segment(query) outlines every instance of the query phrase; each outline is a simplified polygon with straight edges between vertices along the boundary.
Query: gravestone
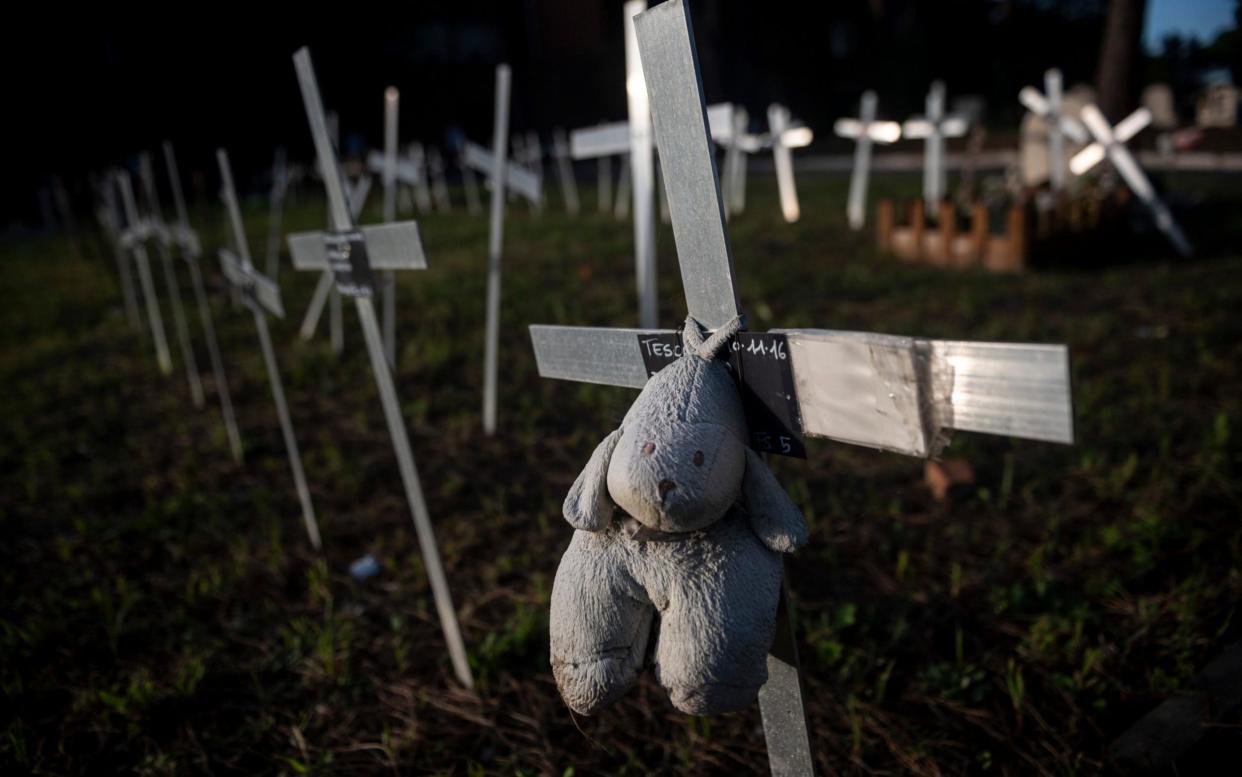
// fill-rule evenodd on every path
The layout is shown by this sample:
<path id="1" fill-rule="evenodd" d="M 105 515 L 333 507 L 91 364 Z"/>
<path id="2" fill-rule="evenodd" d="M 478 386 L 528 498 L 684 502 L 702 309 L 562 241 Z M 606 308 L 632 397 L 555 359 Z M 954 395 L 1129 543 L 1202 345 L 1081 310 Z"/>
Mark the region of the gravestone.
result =
<path id="1" fill-rule="evenodd" d="M 433 597 L 456 677 L 467 688 L 473 687 L 473 680 L 402 413 L 390 367 L 385 355 L 373 305 L 375 270 L 402 270 L 425 269 L 426 263 L 416 222 L 399 222 L 358 227 L 347 202 L 342 174 L 323 176 L 329 207 L 330 230 L 289 235 L 289 247 L 297 270 L 331 271 L 341 292 L 353 298 L 380 397 Z M 316 78 L 308 49 L 303 48 L 294 53 L 293 59 L 317 156 L 323 171 L 339 170 L 335 150 L 329 136 Z"/>
<path id="2" fill-rule="evenodd" d="M 1094 142 L 1087 146 L 1070 160 L 1070 170 L 1077 175 L 1083 175 L 1100 162 L 1107 158 L 1130 189 L 1149 210 L 1157 226 L 1180 255 L 1187 257 L 1193 253 L 1193 248 L 1170 212 L 1125 144 L 1150 123 L 1151 115 L 1144 107 L 1137 110 L 1112 127 L 1097 106 L 1093 103 L 1085 106 L 1081 113 L 1081 120 L 1094 138 Z"/>
<path id="3" fill-rule="evenodd" d="M 1158 82 L 1147 85 L 1142 92 L 1141 106 L 1147 109 L 1152 115 L 1152 126 L 1159 130 L 1169 130 L 1176 129 L 1179 125 L 1174 94 L 1169 84 L 1162 82 Z"/>
<path id="4" fill-rule="evenodd" d="M 798 454 L 807 435 L 924 457 L 935 454 L 950 428 L 1064 442 L 1073 441 L 1066 347 L 942 341 L 864 333 L 806 329 L 744 334 L 733 341 L 732 355 L 749 354 L 751 368 L 733 369 L 743 396 L 754 398 L 747 411 L 752 447 L 767 453 Z M 672 216 L 675 243 L 690 315 L 710 330 L 727 325 L 741 314 L 689 17 L 682 0 L 671 0 L 638 16 L 635 22 Z M 647 361 L 653 352 L 677 355 L 675 331 L 535 325 L 529 329 L 541 376 L 639 388 L 660 364 Z M 811 753 L 792 634 L 783 598 L 776 640 L 768 660 L 769 679 L 759 697 L 772 772 L 779 775 L 812 773 Z"/>
<path id="5" fill-rule="evenodd" d="M 267 323 L 267 315 L 274 315 L 283 318 L 284 310 L 279 287 L 255 268 L 252 264 L 233 182 L 228 156 L 224 148 L 216 151 L 222 182 L 221 195 L 228 213 L 234 242 L 234 251 L 223 247 L 219 253 L 223 272 L 229 283 L 239 291 L 243 302 L 252 312 L 261 346 L 286 449 L 300 504 L 305 527 L 312 546 L 318 551 L 321 547 L 320 533 L 304 472 Z"/>

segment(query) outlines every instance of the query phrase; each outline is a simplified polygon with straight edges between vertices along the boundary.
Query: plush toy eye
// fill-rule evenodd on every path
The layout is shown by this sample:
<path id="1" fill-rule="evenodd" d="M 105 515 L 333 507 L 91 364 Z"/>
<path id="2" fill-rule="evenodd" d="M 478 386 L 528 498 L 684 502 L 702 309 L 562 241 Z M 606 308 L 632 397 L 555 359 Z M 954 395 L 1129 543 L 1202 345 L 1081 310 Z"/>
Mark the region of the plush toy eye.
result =
<path id="1" fill-rule="evenodd" d="M 703 451 L 699 450 L 694 453 L 693 458 L 693 462 L 695 466 L 702 466 L 704 460 L 704 456 Z"/>

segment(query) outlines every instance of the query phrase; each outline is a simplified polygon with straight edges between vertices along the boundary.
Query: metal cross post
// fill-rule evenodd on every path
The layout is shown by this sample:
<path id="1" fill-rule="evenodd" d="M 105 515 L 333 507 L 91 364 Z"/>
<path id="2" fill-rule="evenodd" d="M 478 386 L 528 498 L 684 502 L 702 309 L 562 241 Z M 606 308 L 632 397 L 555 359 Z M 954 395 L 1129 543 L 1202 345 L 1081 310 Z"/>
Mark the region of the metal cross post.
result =
<path id="1" fill-rule="evenodd" d="M 846 118 L 838 119 L 834 125 L 834 133 L 840 137 L 856 139 L 854 161 L 847 203 L 847 220 L 852 230 L 860 230 L 865 223 L 867 194 L 871 162 L 872 143 L 891 144 L 901 137 L 901 125 L 895 121 L 876 121 L 877 97 L 874 91 L 868 90 L 861 97 L 859 119 Z"/>
<path id="2" fill-rule="evenodd" d="M 280 249 L 282 229 L 283 204 L 288 191 L 289 177 L 286 149 L 282 146 L 276 149 L 272 169 L 272 180 L 269 192 L 269 211 L 265 266 L 268 277 L 278 283 Z"/>
<path id="3" fill-rule="evenodd" d="M 456 677 L 467 689 L 474 685 L 459 627 L 392 376 L 384 351 L 372 301 L 373 291 L 372 270 L 423 269 L 427 266 L 416 222 L 403 222 L 357 227 L 347 202 L 341 175 L 324 175 L 331 227 L 329 231 L 290 235 L 289 244 L 295 267 L 301 270 L 331 270 L 342 293 L 353 297 L 386 418 L 438 615 Z M 324 171 L 338 170 L 335 152 L 328 135 L 319 91 L 308 48 L 301 48 L 293 57 L 316 153 Z"/>
<path id="4" fill-rule="evenodd" d="M 478 186 L 473 171 L 465 162 L 463 150 L 458 148 L 457 160 L 466 200 L 468 213 L 473 217 L 482 213 L 482 208 L 478 191 Z"/>
<path id="5" fill-rule="evenodd" d="M 144 335 L 137 300 L 137 293 L 134 287 L 128 259 L 121 238 L 121 226 L 123 221 L 117 201 L 116 188 L 106 174 L 102 179 L 93 181 L 101 200 L 97 210 L 97 217 L 108 241 L 112 247 L 117 265 L 126 317 L 131 327 Z"/>
<path id="6" fill-rule="evenodd" d="M 748 111 L 742 105 L 734 105 L 732 111 L 731 130 L 727 137 L 721 140 L 725 148 L 724 164 L 721 185 L 727 216 L 741 214 L 745 208 L 745 192 L 749 155 L 756 152 L 762 148 L 762 138 L 748 133 L 749 121 Z M 712 108 L 708 107 L 709 123 L 711 123 Z"/>
<path id="7" fill-rule="evenodd" d="M 125 228 L 120 232 L 122 244 L 130 250 L 137 265 L 140 284 L 156 351 L 157 361 L 161 372 L 168 374 L 173 370 L 162 318 L 144 242 L 150 237 L 151 227 L 139 218 L 129 173 L 123 170 L 116 172 L 116 182 L 119 187 L 126 220 Z"/>
<path id="8" fill-rule="evenodd" d="M 925 104 L 926 115 L 914 117 L 903 123 L 903 133 L 908 139 L 925 139 L 924 172 L 924 199 L 927 213 L 935 213 L 938 203 L 945 196 L 946 188 L 945 155 L 945 139 L 965 136 L 969 125 L 965 118 L 957 115 L 945 115 L 945 84 L 941 81 L 936 81 L 931 85 Z"/>
<path id="9" fill-rule="evenodd" d="M 567 213 L 575 218 L 578 214 L 580 207 L 569 142 L 565 130 L 559 127 L 554 130 L 553 137 L 553 155 L 555 159 L 561 189 Z"/>
<path id="10" fill-rule="evenodd" d="M 779 104 L 771 104 L 768 109 L 769 131 L 769 141 L 772 146 L 782 212 L 784 219 L 791 224 L 800 218 L 800 209 L 795 184 L 791 149 L 808 146 L 813 140 L 812 130 L 801 123 L 793 123 L 788 108 Z"/>
<path id="11" fill-rule="evenodd" d="M 464 165 L 486 174 L 491 192 L 484 366 L 483 431 L 489 435 L 495 433 L 497 412 L 497 364 L 499 341 L 501 286 L 501 259 L 503 243 L 503 226 L 506 191 L 521 194 L 535 207 L 542 195 L 540 178 L 537 174 L 507 158 L 511 71 L 508 65 L 500 64 L 496 69 L 493 147 L 491 152 L 466 140 L 462 150 Z"/>
<path id="12" fill-rule="evenodd" d="M 426 151 L 427 173 L 430 180 L 431 190 L 436 210 L 443 213 L 448 213 L 452 211 L 452 205 L 447 183 L 445 165 L 439 147 L 431 146 Z"/>
<path id="13" fill-rule="evenodd" d="M 148 211 L 148 218 L 151 225 L 163 269 L 179 346 L 184 360 L 193 403 L 195 407 L 203 407 L 204 395 L 196 357 L 190 338 L 171 252 L 174 237 L 164 222 L 158 196 L 150 153 L 142 152 L 139 157 L 139 169 Z"/>
<path id="14" fill-rule="evenodd" d="M 526 167 L 536 174 L 540 181 L 540 187 L 538 203 L 535 209 L 535 213 L 541 213 L 544 201 L 542 186 L 544 179 L 543 156 L 543 149 L 542 142 L 537 132 L 529 129 L 525 135 L 525 153 L 522 161 Z"/>
<path id="15" fill-rule="evenodd" d="M 1130 153 L 1125 144 L 1151 122 L 1151 112 L 1145 108 L 1140 108 L 1112 127 L 1095 104 L 1087 104 L 1082 108 L 1081 119 L 1096 140 L 1070 159 L 1070 170 L 1077 175 L 1082 175 L 1107 157 L 1131 190 L 1149 209 L 1157 226 L 1181 256 L 1188 257 L 1194 252 L 1192 247 L 1166 205 L 1156 192 L 1146 175 Z"/>
<path id="16" fill-rule="evenodd" d="M 306 529 L 312 546 L 318 551 L 321 547 L 321 538 L 302 464 L 267 323 L 267 314 L 283 318 L 284 312 L 279 287 L 253 267 L 238 204 L 227 153 L 223 148 L 216 151 L 222 182 L 222 195 L 230 220 L 237 253 L 222 248 L 219 254 L 225 278 L 240 292 L 243 301 L 252 311 L 262 350 Z"/>
<path id="17" fill-rule="evenodd" d="M 1078 144 L 1085 144 L 1090 139 L 1080 123 L 1064 113 L 1062 107 L 1062 76 L 1059 69 L 1053 68 L 1045 72 L 1045 95 L 1032 87 L 1022 87 L 1017 98 L 1027 109 L 1042 119 L 1047 126 L 1049 183 L 1052 191 L 1059 192 L 1064 188 L 1067 165 L 1064 141 L 1066 137 Z"/>
<path id="18" fill-rule="evenodd" d="M 325 270 L 320 276 L 309 305 L 300 327 L 299 334 L 303 340 L 309 340 L 313 337 L 326 303 L 328 303 L 330 320 L 330 340 L 334 352 L 340 354 L 343 350 L 344 337 L 341 304 L 332 272 Z M 354 219 L 358 219 L 370 187 L 370 176 L 363 176 L 350 191 L 349 201 L 351 213 Z M 400 177 L 401 163 L 398 162 L 398 177 Z"/>
<path id="19" fill-rule="evenodd" d="M 205 291 L 199 260 L 201 256 L 201 243 L 189 222 L 175 156 L 171 143 L 165 141 L 163 148 L 178 223 L 171 230 L 174 243 L 178 245 L 181 256 L 188 266 L 201 324 L 203 329 L 230 448 L 236 462 L 240 464 L 243 460 L 243 451 L 209 304 Z"/>
<path id="20" fill-rule="evenodd" d="M 786 433 L 772 434 L 771 418 L 748 410 L 752 446 L 763 452 L 797 453 L 805 434 L 922 457 L 935 454 L 949 429 L 977 431 L 1061 442 L 1072 442 L 1067 349 L 1059 345 L 1018 345 L 941 341 L 867 333 L 808 329 L 740 334 L 733 352 L 759 348 L 745 373 L 736 372 L 745 396 L 752 396 L 768 410 L 786 410 Z M 674 236 L 689 314 L 707 328 L 716 329 L 740 314 L 724 216 L 689 17 L 682 0 L 671 0 L 636 17 L 636 28 L 653 109 L 655 134 L 669 195 Z M 535 325 L 529 328 L 540 374 L 544 377 L 641 388 L 651 374 L 644 358 L 644 344 L 676 337 L 675 331 Z M 777 775 L 810 774 L 812 761 L 790 624 L 781 620 L 768 661 L 769 679 L 759 696 L 772 771 Z M 780 389 L 772 390 L 770 378 L 780 372 Z"/>

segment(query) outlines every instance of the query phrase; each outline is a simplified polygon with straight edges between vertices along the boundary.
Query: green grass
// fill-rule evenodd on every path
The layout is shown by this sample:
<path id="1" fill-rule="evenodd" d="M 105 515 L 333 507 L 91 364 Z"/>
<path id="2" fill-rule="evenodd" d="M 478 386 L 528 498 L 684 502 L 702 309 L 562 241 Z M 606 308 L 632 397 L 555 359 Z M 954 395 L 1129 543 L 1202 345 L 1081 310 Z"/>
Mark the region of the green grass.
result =
<path id="1" fill-rule="evenodd" d="M 767 767 L 758 710 L 707 720 L 677 714 L 649 676 L 608 714 L 574 721 L 557 697 L 547 660 L 547 600 L 558 559 L 572 532 L 560 516 L 561 499 L 597 441 L 621 419 L 633 392 L 538 379 L 525 330 L 527 323 L 635 324 L 630 225 L 592 214 L 575 221 L 558 213 L 535 218 L 513 205 L 506 224 L 500 434 L 480 436 L 486 223 L 457 214 L 422 219 L 431 270 L 399 276 L 399 390 L 479 689 L 469 694 L 454 685 L 355 316 L 346 311 L 346 357 L 334 358 L 325 337 L 304 344 L 295 334 L 315 279 L 284 266 L 280 276 L 290 317 L 273 325 L 280 365 L 325 541 L 322 556 L 308 548 L 250 315 L 225 303 L 215 259 L 207 261 L 221 343 L 246 448 L 246 466 L 233 466 L 211 386 L 205 409 L 193 409 L 182 371 L 160 376 L 149 344 L 126 326 L 112 258 L 95 240 L 34 239 L 0 245 L 0 675 L 0 769 L 6 773 L 379 772 L 641 774 L 661 770 L 752 772 Z M 1106 770 L 1108 743 L 1241 633 L 1235 611 L 1242 594 L 1242 489 L 1238 486 L 1242 392 L 1242 259 L 1225 248 L 1190 262 L 1175 261 L 1148 235 L 1136 263 L 1124 245 L 1090 271 L 1069 264 L 1016 277 L 937 271 L 874 256 L 871 234 L 851 235 L 843 227 L 843 179 L 801 180 L 804 220 L 793 227 L 780 222 L 771 180 L 752 180 L 748 212 L 730 224 L 739 289 L 753 328 L 813 326 L 956 338 L 1070 343 L 1078 444 L 1070 447 L 962 434 L 948 451 L 974 463 L 978 488 L 949 504 L 934 503 L 922 482 L 922 463 L 899 456 L 811 440 L 809 461 L 777 460 L 773 468 L 808 517 L 812 541 L 789 565 L 816 762 L 823 773 L 1092 773 Z M 669 229 L 660 228 L 661 320 L 670 325 L 685 316 Z M 1237 246 L 1238 225 L 1200 207 L 1187 229 L 1210 245 Z M 320 226 L 323 204 L 308 194 L 287 208 L 289 230 Z M 363 584 L 347 576 L 348 562 L 369 551 L 381 561 L 381 575 Z M 223 222 L 215 209 L 201 212 L 205 246 L 218 246 Z M 245 212 L 253 247 L 266 232 L 258 204 Z M 913 178 L 876 181 L 881 191 L 910 191 Z M 200 365 L 208 364 L 194 318 Z"/>

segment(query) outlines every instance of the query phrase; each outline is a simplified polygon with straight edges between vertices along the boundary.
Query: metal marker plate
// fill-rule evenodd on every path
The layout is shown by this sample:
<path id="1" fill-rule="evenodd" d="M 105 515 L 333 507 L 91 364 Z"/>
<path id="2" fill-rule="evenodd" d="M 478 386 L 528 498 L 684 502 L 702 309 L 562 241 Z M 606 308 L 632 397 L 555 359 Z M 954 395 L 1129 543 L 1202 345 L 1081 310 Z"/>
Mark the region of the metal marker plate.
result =
<path id="1" fill-rule="evenodd" d="M 343 295 L 353 297 L 372 297 L 374 292 L 374 279 L 367 259 L 366 240 L 361 231 L 354 230 L 346 232 L 323 234 L 323 241 L 328 264 L 333 273 L 337 289 Z"/>
<path id="2" fill-rule="evenodd" d="M 372 270 L 403 270 L 426 269 L 427 263 L 417 222 L 405 221 L 386 224 L 364 225 L 358 229 L 365 238 L 369 265 Z M 329 268 L 324 239 L 325 232 L 315 231 L 288 234 L 287 239 L 294 267 L 299 270 L 325 270 Z"/>
<path id="3" fill-rule="evenodd" d="M 732 338 L 720 358 L 738 383 L 751 437 L 750 446 L 759 452 L 806 459 L 806 450 L 802 432 L 801 418 L 786 338 L 783 334 L 742 332 Z M 648 378 L 682 356 L 684 346 L 679 333 L 642 333 L 637 337 Z"/>

